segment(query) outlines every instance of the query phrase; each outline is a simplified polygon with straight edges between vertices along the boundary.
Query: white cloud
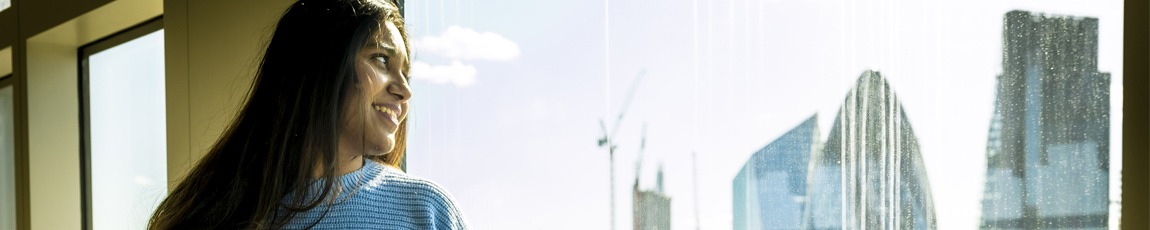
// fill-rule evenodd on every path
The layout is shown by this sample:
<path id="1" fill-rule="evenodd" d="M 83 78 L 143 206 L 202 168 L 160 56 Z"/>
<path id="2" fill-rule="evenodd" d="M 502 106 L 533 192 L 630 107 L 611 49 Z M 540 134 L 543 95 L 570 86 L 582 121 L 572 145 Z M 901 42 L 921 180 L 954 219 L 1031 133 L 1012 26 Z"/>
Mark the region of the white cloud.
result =
<path id="1" fill-rule="evenodd" d="M 465 28 L 455 25 L 451 25 L 439 36 L 426 36 L 413 42 L 417 50 L 433 54 L 451 59 L 462 60 L 508 61 L 515 59 L 520 55 L 520 50 L 518 45 L 514 42 L 498 34 L 490 32 L 478 32 L 469 28 Z"/>
<path id="2" fill-rule="evenodd" d="M 477 69 L 472 65 L 466 65 L 457 60 L 448 65 L 436 65 L 432 66 L 427 63 L 419 61 L 412 62 L 410 73 L 412 79 L 425 80 L 437 84 L 454 84 L 459 87 L 464 87 L 472 84 L 476 82 Z"/>

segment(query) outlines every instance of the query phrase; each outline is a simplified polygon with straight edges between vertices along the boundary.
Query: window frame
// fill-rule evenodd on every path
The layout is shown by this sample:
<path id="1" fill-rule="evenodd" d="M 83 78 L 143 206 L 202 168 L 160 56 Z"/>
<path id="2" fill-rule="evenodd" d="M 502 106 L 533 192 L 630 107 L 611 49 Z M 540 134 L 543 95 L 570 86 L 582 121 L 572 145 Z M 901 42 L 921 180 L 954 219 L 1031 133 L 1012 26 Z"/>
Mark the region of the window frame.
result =
<path id="1" fill-rule="evenodd" d="M 90 230 L 94 228 L 93 224 L 92 197 L 91 156 L 91 142 L 89 82 L 89 58 L 95 54 L 163 29 L 163 15 L 161 15 L 84 45 L 78 48 L 79 73 L 78 86 L 80 121 L 80 148 L 81 214 L 81 223 L 82 229 Z"/>

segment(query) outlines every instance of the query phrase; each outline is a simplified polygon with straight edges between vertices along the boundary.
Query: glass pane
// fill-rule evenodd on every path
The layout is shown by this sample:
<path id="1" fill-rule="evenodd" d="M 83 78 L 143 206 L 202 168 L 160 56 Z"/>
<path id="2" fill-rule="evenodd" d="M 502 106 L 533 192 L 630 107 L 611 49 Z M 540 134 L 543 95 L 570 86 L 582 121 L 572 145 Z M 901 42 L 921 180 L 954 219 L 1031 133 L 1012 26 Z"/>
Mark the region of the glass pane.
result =
<path id="1" fill-rule="evenodd" d="M 16 229 L 16 214 L 15 161 L 14 157 L 15 153 L 14 126 L 14 107 L 13 88 L 10 84 L 9 86 L 0 87 L 0 230 L 12 230 Z"/>
<path id="2" fill-rule="evenodd" d="M 167 193 L 165 100 L 163 31 L 160 30 L 89 56 L 89 84 L 92 198 L 92 216 L 95 229 L 144 229 L 152 212 Z"/>
<path id="3" fill-rule="evenodd" d="M 1120 207 L 1123 1 L 981 1 L 843 0 L 817 1 L 777 0 L 569 1 L 459 0 L 455 1 L 409 1 L 405 9 L 414 57 L 411 73 L 413 89 L 408 159 L 410 173 L 435 180 L 452 192 L 475 228 L 526 229 L 558 223 L 577 229 L 1117 229 Z"/>

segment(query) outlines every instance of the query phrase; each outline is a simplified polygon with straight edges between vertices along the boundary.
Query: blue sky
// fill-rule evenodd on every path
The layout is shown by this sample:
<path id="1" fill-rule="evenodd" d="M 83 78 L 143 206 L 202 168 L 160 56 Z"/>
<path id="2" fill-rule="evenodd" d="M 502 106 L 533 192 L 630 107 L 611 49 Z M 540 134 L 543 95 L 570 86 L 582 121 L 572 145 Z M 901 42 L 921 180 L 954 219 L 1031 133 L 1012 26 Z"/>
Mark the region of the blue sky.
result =
<path id="1" fill-rule="evenodd" d="M 656 167 L 664 165 L 667 191 L 672 198 L 673 229 L 692 229 L 695 225 L 690 154 L 698 152 L 699 211 L 702 229 L 731 229 L 731 180 L 752 153 L 816 112 L 824 136 L 848 89 L 864 70 L 877 70 L 890 80 L 920 141 L 941 229 L 975 229 L 984 179 L 986 134 L 992 110 L 994 79 L 1001 71 L 1002 14 L 1015 9 L 1052 14 L 1099 17 L 1100 71 L 1112 73 L 1112 124 L 1121 124 L 1121 1 L 976 1 L 950 2 L 884 1 L 693 0 L 575 1 L 436 0 L 408 2 L 406 15 L 412 40 L 458 37 L 462 41 L 484 40 L 459 48 L 478 52 L 470 56 L 452 55 L 428 43 L 417 44 L 413 59 L 437 70 L 445 78 L 468 67 L 474 70 L 468 81 L 434 81 L 415 75 L 409 160 L 409 172 L 438 182 L 453 194 L 476 229 L 609 229 L 608 159 L 606 150 L 595 145 L 601 135 L 599 119 L 616 116 L 631 84 L 641 70 L 647 71 L 618 133 L 616 164 L 617 228 L 631 229 L 630 189 L 634 179 L 641 125 L 648 123 L 647 148 L 639 186 L 653 188 Z M 1112 153 L 1121 152 L 1121 125 L 1112 125 Z"/>

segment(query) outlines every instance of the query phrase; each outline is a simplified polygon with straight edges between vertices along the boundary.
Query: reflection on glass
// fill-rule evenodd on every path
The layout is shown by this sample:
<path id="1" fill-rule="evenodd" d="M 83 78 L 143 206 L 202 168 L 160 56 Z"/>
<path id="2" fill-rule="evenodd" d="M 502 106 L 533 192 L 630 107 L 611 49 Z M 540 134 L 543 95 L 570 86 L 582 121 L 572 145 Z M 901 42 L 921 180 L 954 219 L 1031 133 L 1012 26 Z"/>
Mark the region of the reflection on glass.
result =
<path id="1" fill-rule="evenodd" d="M 91 151 L 91 174 L 92 220 L 94 229 L 143 229 L 151 213 L 167 193 L 165 101 L 163 31 L 160 30 L 89 56 L 89 108 Z"/>
<path id="2" fill-rule="evenodd" d="M 14 134 L 14 119 L 13 86 L 0 87 L 0 230 L 16 229 L 15 183 Z"/>

